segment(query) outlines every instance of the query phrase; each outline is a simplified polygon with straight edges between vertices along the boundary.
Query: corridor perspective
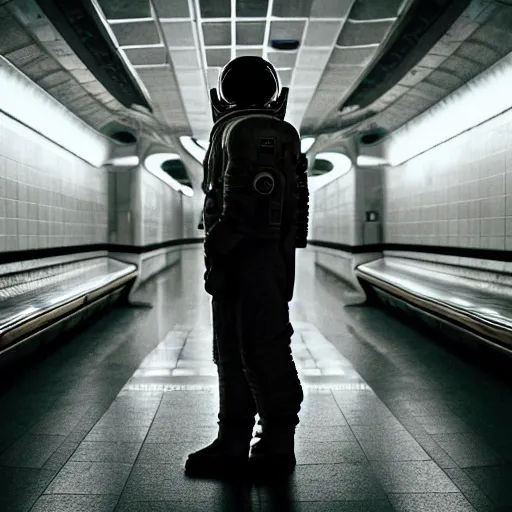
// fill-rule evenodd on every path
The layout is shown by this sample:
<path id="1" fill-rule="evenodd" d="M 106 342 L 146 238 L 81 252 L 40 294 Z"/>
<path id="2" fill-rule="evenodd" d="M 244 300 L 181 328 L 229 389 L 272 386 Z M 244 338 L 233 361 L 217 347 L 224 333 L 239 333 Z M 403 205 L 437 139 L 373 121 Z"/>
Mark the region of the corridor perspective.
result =
<path id="1" fill-rule="evenodd" d="M 501 0 L 0 0 L 0 512 L 238 512 L 512 512 L 512 1 Z M 306 157 L 309 198 L 307 247 L 297 245 L 294 294 L 288 306 L 293 330 L 291 349 L 304 394 L 295 435 L 296 467 L 289 478 L 197 478 L 184 473 L 187 456 L 217 439 L 220 381 L 213 355 L 212 296 L 205 291 L 205 197 L 210 133 L 217 120 L 233 113 L 285 120 L 294 128 L 301 154 Z M 261 57 L 277 76 L 276 91 L 262 113 L 254 107 L 241 109 L 223 94 L 223 69 L 237 57 Z"/>

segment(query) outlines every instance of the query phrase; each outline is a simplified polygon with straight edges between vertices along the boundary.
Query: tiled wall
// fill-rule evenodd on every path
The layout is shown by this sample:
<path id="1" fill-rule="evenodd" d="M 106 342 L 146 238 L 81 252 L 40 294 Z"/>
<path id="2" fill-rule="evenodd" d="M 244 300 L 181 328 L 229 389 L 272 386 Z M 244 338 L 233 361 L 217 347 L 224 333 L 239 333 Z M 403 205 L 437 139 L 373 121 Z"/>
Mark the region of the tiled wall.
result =
<path id="1" fill-rule="evenodd" d="M 140 242 L 136 236 L 135 244 L 143 246 L 183 238 L 183 225 L 182 194 L 175 191 L 168 185 L 163 182 L 144 168 L 140 166 L 141 200 L 141 215 L 142 231 L 140 235 Z"/>
<path id="2" fill-rule="evenodd" d="M 438 146 L 394 168 L 388 168 L 386 172 L 385 213 L 385 242 L 389 243 L 449 246 L 489 249 L 512 250 L 512 112 L 509 111 Z"/>
<path id="3" fill-rule="evenodd" d="M 184 238 L 204 238 L 204 231 L 197 228 L 201 217 L 204 200 L 204 194 L 195 188 L 193 197 L 183 196 L 182 200 L 183 206 L 183 226 L 184 232 L 183 234 Z"/>
<path id="4" fill-rule="evenodd" d="M 327 241 L 350 245 L 357 245 L 355 225 L 356 218 L 355 189 L 355 167 L 343 175 L 314 192 L 311 208 L 310 239 L 314 240 Z"/>
<path id="5" fill-rule="evenodd" d="M 0 252 L 103 243 L 107 242 L 107 173 L 87 163 L 10 118 L 0 113 Z"/>

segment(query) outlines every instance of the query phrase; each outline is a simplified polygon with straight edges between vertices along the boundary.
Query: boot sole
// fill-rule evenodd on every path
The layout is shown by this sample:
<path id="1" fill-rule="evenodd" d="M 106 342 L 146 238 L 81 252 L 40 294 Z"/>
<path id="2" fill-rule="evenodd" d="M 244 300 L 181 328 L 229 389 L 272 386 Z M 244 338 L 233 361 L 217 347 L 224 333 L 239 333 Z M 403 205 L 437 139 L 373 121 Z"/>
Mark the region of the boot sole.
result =
<path id="1" fill-rule="evenodd" d="M 185 474 L 190 477 L 217 479 L 230 479 L 228 480 L 243 478 L 247 475 L 248 469 L 248 463 L 247 459 L 243 460 L 237 459 L 231 459 L 199 460 L 196 460 L 188 458 L 185 464 Z"/>
<path id="2" fill-rule="evenodd" d="M 251 479 L 259 482 L 273 480 L 290 477 L 293 473 L 295 469 L 296 463 L 296 459 L 277 459 L 265 457 L 258 457 L 254 456 L 249 458 L 248 470 Z"/>

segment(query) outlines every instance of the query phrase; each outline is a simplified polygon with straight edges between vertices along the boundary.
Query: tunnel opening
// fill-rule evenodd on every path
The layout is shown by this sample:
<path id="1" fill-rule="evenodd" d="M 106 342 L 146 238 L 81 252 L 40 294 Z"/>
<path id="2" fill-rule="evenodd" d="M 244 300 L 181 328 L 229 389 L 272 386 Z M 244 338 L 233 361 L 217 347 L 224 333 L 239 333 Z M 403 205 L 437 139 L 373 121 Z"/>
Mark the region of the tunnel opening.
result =
<path id="1" fill-rule="evenodd" d="M 161 165 L 161 169 L 171 177 L 178 182 L 183 185 L 190 187 L 192 186 L 188 173 L 183 162 L 179 159 L 169 159 L 164 161 Z"/>

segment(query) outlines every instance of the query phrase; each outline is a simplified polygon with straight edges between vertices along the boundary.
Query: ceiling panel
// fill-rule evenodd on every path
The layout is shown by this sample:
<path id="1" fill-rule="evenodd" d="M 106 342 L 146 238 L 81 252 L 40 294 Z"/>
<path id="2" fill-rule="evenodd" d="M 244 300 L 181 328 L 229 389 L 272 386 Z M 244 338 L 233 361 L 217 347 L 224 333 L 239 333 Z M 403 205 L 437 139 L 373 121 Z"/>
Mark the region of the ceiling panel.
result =
<path id="1" fill-rule="evenodd" d="M 432 83 L 444 89 L 451 90 L 461 86 L 464 82 L 461 76 L 460 78 L 457 73 L 452 70 L 444 69 L 440 68 L 432 71 L 431 72 L 426 80 L 426 83 Z"/>
<path id="2" fill-rule="evenodd" d="M 322 72 L 331 54 L 330 50 L 319 50 L 309 49 L 303 48 L 299 55 L 296 66 L 299 68 L 320 69 Z"/>
<path id="3" fill-rule="evenodd" d="M 110 25 L 120 46 L 158 44 L 160 40 L 156 26 L 153 21 L 146 21 L 142 22 L 118 23 Z"/>
<path id="4" fill-rule="evenodd" d="M 150 18 L 151 16 L 149 0 L 98 0 L 99 3 L 105 15 L 109 20 L 120 19 L 143 18 Z"/>
<path id="5" fill-rule="evenodd" d="M 217 86 L 218 77 L 221 69 L 217 68 L 208 68 L 207 71 L 207 75 L 208 87 L 209 89 L 218 87 Z"/>
<path id="6" fill-rule="evenodd" d="M 306 21 L 272 21 L 270 29 L 270 40 L 277 39 L 295 39 L 301 41 L 303 34 L 305 26 Z"/>
<path id="7" fill-rule="evenodd" d="M 369 22 L 355 23 L 348 19 L 343 28 L 337 41 L 337 44 L 341 46 L 357 46 L 381 43 L 389 29 L 392 27 L 393 22 L 389 21 Z"/>
<path id="8" fill-rule="evenodd" d="M 296 87 L 301 87 L 316 88 L 319 76 L 318 70 L 296 68 L 294 75 L 294 81 L 293 85 Z"/>
<path id="9" fill-rule="evenodd" d="M 203 23 L 202 26 L 204 41 L 205 46 L 227 46 L 231 45 L 232 41 L 231 34 L 231 22 L 209 22 L 207 23 Z"/>
<path id="10" fill-rule="evenodd" d="M 333 45 L 337 38 L 343 23 L 342 19 L 334 21 L 311 21 L 309 22 L 304 42 L 304 46 L 329 46 Z"/>
<path id="11" fill-rule="evenodd" d="M 200 4 L 200 11 L 201 17 L 206 18 L 226 18 L 231 16 L 231 0 L 199 0 Z"/>
<path id="12" fill-rule="evenodd" d="M 348 15 L 354 0 L 313 0 L 310 15 L 311 18 L 344 18 Z"/>
<path id="13" fill-rule="evenodd" d="M 350 12 L 350 18 L 357 20 L 367 20 L 389 18 L 393 18 L 398 15 L 399 9 L 404 0 L 356 0 Z"/>
<path id="14" fill-rule="evenodd" d="M 312 0 L 274 0 L 272 12 L 272 15 L 276 17 L 309 17 L 311 9 L 312 4 Z"/>
<path id="15" fill-rule="evenodd" d="M 376 46 L 361 48 L 343 48 L 335 47 L 332 53 L 330 64 L 335 65 L 347 66 L 348 65 L 364 66 L 368 64 L 378 49 L 377 44 Z"/>
<path id="16" fill-rule="evenodd" d="M 188 0 L 152 0 L 156 12 L 159 18 L 191 18 L 190 13 Z"/>
<path id="17" fill-rule="evenodd" d="M 177 78 L 180 83 L 180 86 L 191 87 L 196 87 L 201 84 L 202 78 L 202 71 L 199 69 L 180 69 L 176 74 Z"/>
<path id="18" fill-rule="evenodd" d="M 2 9 L 0 12 L 0 53 L 3 54 L 11 52 L 25 46 L 32 44 L 33 40 L 23 28 L 19 24 L 7 11 Z"/>
<path id="19" fill-rule="evenodd" d="M 266 23 L 257 21 L 255 22 L 238 22 L 236 25 L 236 45 L 263 45 Z"/>
<path id="20" fill-rule="evenodd" d="M 222 67 L 228 63 L 231 58 L 231 49 L 207 49 L 206 51 L 207 65 L 211 67 Z"/>
<path id="21" fill-rule="evenodd" d="M 263 48 L 237 48 L 235 53 L 236 57 L 247 56 L 257 56 L 262 57 L 263 55 Z"/>
<path id="22" fill-rule="evenodd" d="M 267 57 L 270 62 L 277 68 L 287 68 L 294 67 L 298 55 L 297 51 L 290 52 L 284 51 L 269 51 Z"/>
<path id="23" fill-rule="evenodd" d="M 161 25 L 167 45 L 173 47 L 195 47 L 195 41 L 193 33 L 193 27 L 192 22 L 185 21 L 183 22 L 162 22 Z"/>
<path id="24" fill-rule="evenodd" d="M 196 49 L 185 50 L 179 49 L 174 49 L 169 53 L 171 53 L 171 57 L 174 68 L 193 68 L 200 69 L 200 65 L 198 53 Z"/>
<path id="25" fill-rule="evenodd" d="M 236 0 L 236 17 L 264 17 L 267 15 L 268 5 L 268 0 Z"/>
<path id="26" fill-rule="evenodd" d="M 125 54 L 133 65 L 152 65 L 165 64 L 167 60 L 167 54 L 166 50 L 163 46 L 158 48 L 144 48 L 128 49 L 124 50 Z"/>
<path id="27" fill-rule="evenodd" d="M 277 70 L 281 84 L 282 87 L 290 87 L 292 75 L 292 70 Z"/>

